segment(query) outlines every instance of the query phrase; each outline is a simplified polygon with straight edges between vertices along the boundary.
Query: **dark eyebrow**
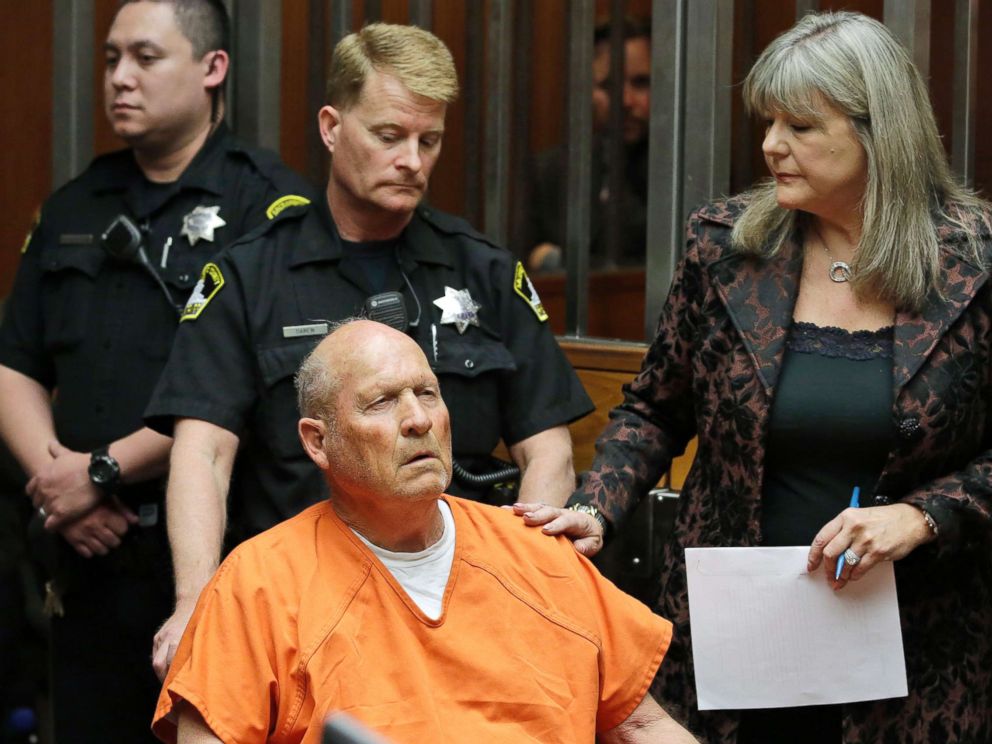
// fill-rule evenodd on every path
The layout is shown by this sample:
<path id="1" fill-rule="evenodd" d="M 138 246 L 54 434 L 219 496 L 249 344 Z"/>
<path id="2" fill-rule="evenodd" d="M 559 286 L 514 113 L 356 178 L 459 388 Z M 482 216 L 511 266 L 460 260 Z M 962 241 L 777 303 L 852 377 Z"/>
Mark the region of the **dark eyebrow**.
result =
<path id="1" fill-rule="evenodd" d="M 126 45 L 126 48 L 132 51 L 140 51 L 144 49 L 148 49 L 160 54 L 164 53 L 164 49 L 153 41 L 146 39 L 140 39 Z M 121 47 L 117 44 L 109 40 L 104 43 L 104 48 L 105 52 L 119 52 Z"/>

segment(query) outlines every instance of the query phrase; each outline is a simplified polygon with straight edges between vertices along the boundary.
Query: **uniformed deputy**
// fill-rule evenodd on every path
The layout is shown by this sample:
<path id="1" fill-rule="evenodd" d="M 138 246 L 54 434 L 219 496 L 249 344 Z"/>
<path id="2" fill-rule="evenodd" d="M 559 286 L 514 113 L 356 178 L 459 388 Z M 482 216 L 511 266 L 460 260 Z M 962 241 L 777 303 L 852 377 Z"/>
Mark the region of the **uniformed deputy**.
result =
<path id="1" fill-rule="evenodd" d="M 412 336 L 419 342 L 438 376 L 451 415 L 455 456 L 471 472 L 503 438 L 522 470 L 521 497 L 562 504 L 574 485 L 568 424 L 593 407 L 551 334 L 543 307 L 521 265 L 459 219 L 419 206 L 440 152 L 446 107 L 457 95 L 457 78 L 449 50 L 433 34 L 414 27 L 374 24 L 345 38 L 334 50 L 328 86 L 328 104 L 319 113 L 320 131 L 332 158 L 326 200 L 283 211 L 276 220 L 238 242 L 207 267 L 185 312 L 174 350 L 148 410 L 148 424 L 167 432 L 176 419 L 169 491 L 169 527 L 177 585 L 177 611 L 156 637 L 155 666 L 163 674 L 201 589 L 217 565 L 225 526 L 225 495 L 237 447 L 242 446 L 231 499 L 234 533 L 242 539 L 326 497 L 319 473 L 306 456 L 296 434 L 297 410 L 291 379 L 305 354 L 323 337 L 329 322 L 360 313 L 369 298 L 388 290 L 403 293 Z M 367 401 L 370 413 L 392 401 Z"/>
<path id="2" fill-rule="evenodd" d="M 59 533 L 59 565 L 49 585 L 52 611 L 54 716 L 58 744 L 154 741 L 148 730 L 158 688 L 147 654 L 156 628 L 171 612 L 173 592 L 162 505 L 170 439 L 143 427 L 142 414 L 169 351 L 183 304 L 207 260 L 225 243 L 267 220 L 266 207 L 284 205 L 307 186 L 272 154 L 247 148 L 233 139 L 223 122 L 222 88 L 228 69 L 229 20 L 219 0 L 142 1 L 122 5 L 106 40 L 105 106 L 112 127 L 132 148 L 95 159 L 87 171 L 49 197 L 25 249 L 0 337 L 0 432 L 31 479 L 27 488 L 47 529 Z"/>

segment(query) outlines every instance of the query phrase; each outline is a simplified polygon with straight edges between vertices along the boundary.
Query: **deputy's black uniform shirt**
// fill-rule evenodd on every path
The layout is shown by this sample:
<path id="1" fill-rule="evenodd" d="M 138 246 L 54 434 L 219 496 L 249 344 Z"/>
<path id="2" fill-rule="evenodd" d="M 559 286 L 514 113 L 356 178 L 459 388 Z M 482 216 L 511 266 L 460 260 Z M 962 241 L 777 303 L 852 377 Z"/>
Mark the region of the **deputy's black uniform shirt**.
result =
<path id="1" fill-rule="evenodd" d="M 237 540 L 266 528 L 327 495 L 323 479 L 302 448 L 297 436 L 298 414 L 292 378 L 304 356 L 323 338 L 322 323 L 359 314 L 367 297 L 380 290 L 369 286 L 366 269 L 346 254 L 324 198 L 307 207 L 295 207 L 224 251 L 206 273 L 205 290 L 181 327 L 167 365 L 146 414 L 148 425 L 169 433 L 175 416 L 206 420 L 243 437 L 232 508 Z M 508 445 L 587 414 L 593 406 L 556 342 L 529 279 L 507 251 L 495 246 L 460 219 L 422 206 L 400 238 L 399 254 L 402 267 L 417 295 L 414 299 L 400 274 L 387 289 L 403 292 L 411 320 L 420 319 L 412 333 L 436 372 L 451 418 L 454 456 L 469 469 L 493 450 L 501 437 Z M 433 301 L 445 296 L 445 287 L 467 291 L 479 305 L 478 322 L 461 335 L 453 324 L 442 323 L 442 311 Z"/>
<path id="2" fill-rule="evenodd" d="M 64 446 L 87 452 L 143 427 L 142 415 L 167 356 L 178 324 L 178 313 L 144 267 L 110 258 L 101 245 L 101 236 L 114 218 L 123 213 L 145 229 L 144 245 L 149 259 L 178 303 L 182 305 L 199 277 L 202 266 L 221 246 L 267 220 L 266 208 L 291 194 L 307 194 L 305 182 L 282 164 L 274 153 L 247 148 L 234 139 L 222 123 L 176 182 L 164 185 L 148 182 L 128 149 L 96 158 L 84 173 L 55 192 L 43 206 L 37 226 L 27 244 L 0 332 L 0 363 L 59 391 L 53 406 L 56 431 Z M 205 224 L 214 225 L 211 241 L 202 226 L 190 235 L 183 235 L 184 219 L 198 207 L 218 207 L 216 220 L 208 217 Z"/>

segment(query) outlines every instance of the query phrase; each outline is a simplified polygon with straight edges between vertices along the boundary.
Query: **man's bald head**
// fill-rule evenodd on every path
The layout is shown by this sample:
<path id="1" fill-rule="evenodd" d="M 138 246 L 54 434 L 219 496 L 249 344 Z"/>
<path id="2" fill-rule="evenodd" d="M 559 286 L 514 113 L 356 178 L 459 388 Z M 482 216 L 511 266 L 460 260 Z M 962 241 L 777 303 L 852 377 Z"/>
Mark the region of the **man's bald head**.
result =
<path id="1" fill-rule="evenodd" d="M 305 360 L 296 379 L 302 417 L 297 428 L 308 455 L 325 472 L 336 500 L 355 500 L 437 497 L 448 484 L 451 474 L 450 421 L 435 377 L 420 347 L 407 336 L 381 323 L 367 320 L 352 320 L 336 326 Z"/>

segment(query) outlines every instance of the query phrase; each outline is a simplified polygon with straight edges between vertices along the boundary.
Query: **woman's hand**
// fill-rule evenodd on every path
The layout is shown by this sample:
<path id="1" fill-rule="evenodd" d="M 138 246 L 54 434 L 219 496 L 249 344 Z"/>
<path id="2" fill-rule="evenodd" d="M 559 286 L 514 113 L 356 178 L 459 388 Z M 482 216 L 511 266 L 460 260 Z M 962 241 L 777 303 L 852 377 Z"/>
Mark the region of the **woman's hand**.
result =
<path id="1" fill-rule="evenodd" d="M 510 506 L 515 514 L 523 518 L 526 525 L 534 527 L 541 526 L 544 533 L 551 536 L 564 535 L 571 540 L 576 551 L 585 556 L 590 558 L 598 553 L 603 547 L 603 529 L 599 522 L 591 515 L 569 509 L 554 507 L 539 503 L 517 503 Z"/>
<path id="2" fill-rule="evenodd" d="M 934 539 L 921 510 L 908 504 L 893 504 L 888 506 L 846 509 L 824 526 L 813 540 L 808 557 L 807 571 L 813 573 L 823 561 L 826 577 L 839 590 L 850 580 L 858 580 L 879 562 L 902 559 L 918 546 Z M 839 580 L 834 581 L 837 559 L 849 548 L 860 558 L 855 567 L 846 562 Z"/>

